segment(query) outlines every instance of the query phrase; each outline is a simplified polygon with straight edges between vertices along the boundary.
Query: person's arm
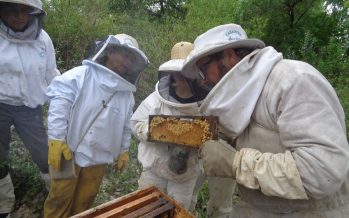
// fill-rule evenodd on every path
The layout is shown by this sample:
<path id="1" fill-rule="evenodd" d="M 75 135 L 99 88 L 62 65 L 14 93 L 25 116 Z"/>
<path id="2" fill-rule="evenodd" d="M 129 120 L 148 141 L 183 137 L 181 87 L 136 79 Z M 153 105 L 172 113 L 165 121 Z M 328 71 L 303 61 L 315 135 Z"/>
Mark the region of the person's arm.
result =
<path id="1" fill-rule="evenodd" d="M 155 93 L 153 93 L 145 99 L 138 107 L 134 113 L 131 119 L 131 128 L 134 135 L 141 141 L 147 141 L 148 135 L 148 123 L 149 115 L 152 114 L 156 114 L 158 113 L 157 109 L 157 105 L 158 103 L 156 100 Z"/>
<path id="2" fill-rule="evenodd" d="M 285 146 L 290 150 L 294 159 L 305 189 L 308 195 L 314 198 L 321 198 L 335 193 L 342 185 L 347 176 L 349 168 L 349 148 L 346 135 L 343 110 L 334 90 L 324 78 L 315 77 L 310 73 L 298 78 L 293 87 L 289 91 L 284 93 L 283 99 L 279 105 L 279 115 L 277 119 L 277 125 L 280 132 L 280 139 Z M 306 67 L 314 69 L 308 65 Z"/>
<path id="3" fill-rule="evenodd" d="M 50 84 L 53 78 L 61 74 L 57 68 L 55 52 L 54 47 L 52 41 L 47 33 L 43 30 L 42 29 L 42 33 L 41 33 L 45 44 L 46 62 L 45 77 L 47 84 Z"/>
<path id="4" fill-rule="evenodd" d="M 48 88 L 46 95 L 48 96 L 49 100 L 48 123 L 48 138 L 57 140 L 66 141 L 69 119 L 72 106 L 78 94 L 80 85 L 82 78 L 81 74 L 75 72 L 69 71 L 61 76 L 55 77 Z"/>
<path id="5" fill-rule="evenodd" d="M 135 103 L 133 95 L 131 95 L 132 100 L 130 101 L 129 108 L 127 112 L 127 117 L 123 130 L 122 140 L 121 144 L 121 148 L 120 153 L 123 153 L 128 151 L 130 146 L 132 133 L 131 128 L 131 119 L 133 112 L 133 108 Z"/>
<path id="6" fill-rule="evenodd" d="M 254 178 L 264 193 L 268 195 L 285 196 L 292 190 L 296 194 L 301 192 L 303 186 L 307 196 L 318 199 L 335 193 L 340 188 L 347 176 L 349 167 L 349 148 L 346 136 L 343 111 L 335 92 L 329 84 L 324 78 L 317 76 L 313 73 L 301 73 L 287 89 L 282 91 L 279 102 L 277 106 L 276 121 L 282 145 L 289 149 L 284 153 L 276 154 L 266 153 L 245 149 L 240 150 L 234 163 L 237 170 L 236 174 L 237 180 L 246 172 L 253 169 Z M 302 65 L 304 70 L 312 71 L 316 70 L 309 65 Z"/>
<path id="7" fill-rule="evenodd" d="M 238 183 L 252 189 L 260 189 L 265 195 L 293 199 L 306 199 L 310 197 L 319 199 L 332 194 L 339 190 L 347 176 L 349 168 L 349 148 L 346 136 L 343 111 L 335 92 L 326 80 L 312 73 L 303 73 L 288 86 L 283 87 L 277 102 L 275 118 L 282 145 L 287 149 L 284 153 L 263 153 L 253 148 L 243 148 L 236 152 L 233 148 L 209 142 L 204 146 L 203 151 L 205 172 L 212 175 L 234 177 Z M 316 70 L 309 65 L 304 65 L 301 69 L 312 71 Z"/>
<path id="8" fill-rule="evenodd" d="M 127 167 L 129 160 L 129 149 L 131 142 L 132 130 L 131 132 L 130 122 L 131 116 L 132 118 L 133 108 L 135 103 L 134 99 L 133 94 L 131 94 L 128 108 L 126 121 L 124 126 L 122 135 L 121 148 L 119 154 L 116 158 L 116 162 L 115 167 L 116 171 L 120 173 Z"/>

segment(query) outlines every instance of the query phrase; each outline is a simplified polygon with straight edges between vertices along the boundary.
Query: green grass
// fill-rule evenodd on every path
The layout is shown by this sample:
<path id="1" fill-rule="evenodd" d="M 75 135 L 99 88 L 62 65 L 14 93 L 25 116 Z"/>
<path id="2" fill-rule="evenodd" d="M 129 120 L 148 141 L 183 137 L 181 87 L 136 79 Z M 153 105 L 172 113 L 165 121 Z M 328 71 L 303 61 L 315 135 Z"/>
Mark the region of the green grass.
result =
<path id="1" fill-rule="evenodd" d="M 206 211 L 207 202 L 209 197 L 208 184 L 206 180 L 202 187 L 199 193 L 198 192 L 196 208 L 197 215 L 201 218 L 205 217 Z"/>

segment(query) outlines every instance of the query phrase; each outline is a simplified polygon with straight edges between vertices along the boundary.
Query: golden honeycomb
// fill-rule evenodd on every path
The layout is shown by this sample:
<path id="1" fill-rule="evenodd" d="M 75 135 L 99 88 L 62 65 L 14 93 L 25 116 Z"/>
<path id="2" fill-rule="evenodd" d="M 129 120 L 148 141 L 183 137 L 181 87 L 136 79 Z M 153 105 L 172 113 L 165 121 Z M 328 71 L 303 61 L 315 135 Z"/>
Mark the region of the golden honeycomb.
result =
<path id="1" fill-rule="evenodd" d="M 165 142 L 188 146 L 193 147 L 198 147 L 202 144 L 208 140 L 212 139 L 216 139 L 216 133 L 217 119 L 213 119 L 212 117 L 206 117 L 196 116 L 192 117 L 184 116 L 186 117 L 171 116 L 159 115 L 150 116 L 149 123 L 149 141 L 156 141 Z"/>

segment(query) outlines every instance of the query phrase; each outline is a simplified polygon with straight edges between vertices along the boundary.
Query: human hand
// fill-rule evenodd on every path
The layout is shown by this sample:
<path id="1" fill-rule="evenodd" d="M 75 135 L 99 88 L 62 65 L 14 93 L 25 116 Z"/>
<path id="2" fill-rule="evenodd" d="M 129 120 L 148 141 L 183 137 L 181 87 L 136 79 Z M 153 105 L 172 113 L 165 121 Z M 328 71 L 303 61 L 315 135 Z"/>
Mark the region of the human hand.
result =
<path id="1" fill-rule="evenodd" d="M 72 157 L 72 155 L 69 146 L 65 142 L 58 140 L 49 140 L 48 145 L 49 143 L 48 160 L 48 164 L 51 165 L 54 170 L 59 171 L 60 171 L 61 165 L 61 159 L 62 153 L 66 160 L 70 160 Z"/>
<path id="2" fill-rule="evenodd" d="M 203 144 L 203 146 L 200 151 L 199 156 L 203 161 L 203 166 L 206 176 L 230 177 L 235 177 L 233 170 L 233 166 L 234 158 L 236 151 L 234 148 L 222 140 L 217 141 L 215 140 L 209 140 Z"/>
<path id="3" fill-rule="evenodd" d="M 129 159 L 129 155 L 128 152 L 126 152 L 119 154 L 119 155 L 116 162 L 115 167 L 116 171 L 120 173 L 121 172 L 127 167 Z"/>

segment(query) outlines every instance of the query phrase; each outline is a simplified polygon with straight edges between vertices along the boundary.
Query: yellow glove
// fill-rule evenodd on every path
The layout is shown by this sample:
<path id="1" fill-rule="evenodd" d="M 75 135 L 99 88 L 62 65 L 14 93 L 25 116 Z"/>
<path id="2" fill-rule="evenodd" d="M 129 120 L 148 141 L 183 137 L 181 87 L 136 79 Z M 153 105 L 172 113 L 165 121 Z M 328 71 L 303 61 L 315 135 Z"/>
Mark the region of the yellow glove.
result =
<path id="1" fill-rule="evenodd" d="M 61 159 L 62 153 L 66 160 L 70 160 L 72 157 L 72 155 L 69 146 L 65 142 L 57 140 L 49 140 L 48 145 L 49 143 L 48 160 L 48 164 L 51 165 L 54 170 L 59 171 L 60 171 Z"/>
<path id="2" fill-rule="evenodd" d="M 118 172 L 122 172 L 127 166 L 129 160 L 129 156 L 128 152 L 126 152 L 119 154 L 119 155 L 117 159 L 117 162 L 115 166 L 116 171 Z"/>

